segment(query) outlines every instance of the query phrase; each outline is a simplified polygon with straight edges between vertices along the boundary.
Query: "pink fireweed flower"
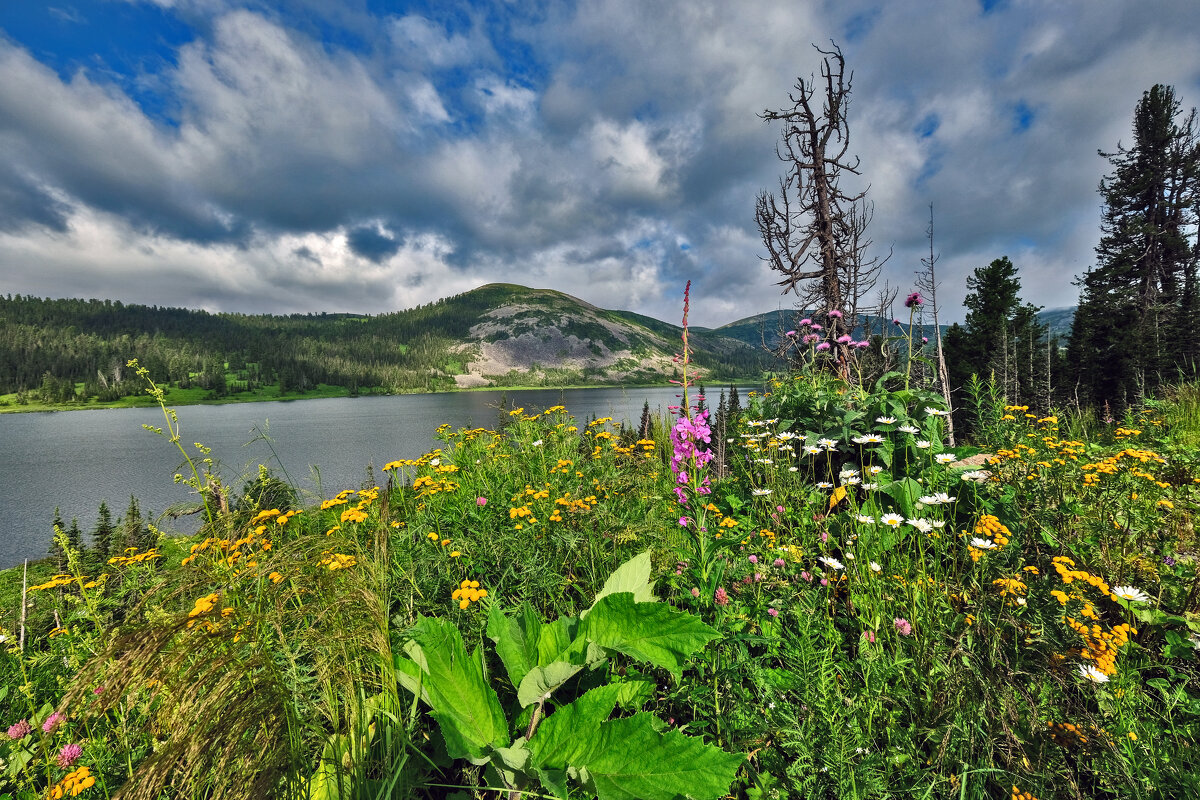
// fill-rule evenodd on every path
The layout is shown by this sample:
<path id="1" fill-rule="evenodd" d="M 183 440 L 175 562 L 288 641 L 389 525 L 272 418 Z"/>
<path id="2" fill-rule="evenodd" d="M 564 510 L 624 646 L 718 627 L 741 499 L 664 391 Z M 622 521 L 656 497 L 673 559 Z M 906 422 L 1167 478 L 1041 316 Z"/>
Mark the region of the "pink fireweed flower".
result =
<path id="1" fill-rule="evenodd" d="M 18 740 L 23 738 L 32 732 L 32 727 L 27 720 L 21 720 L 8 728 L 7 735 L 10 740 Z"/>
<path id="2" fill-rule="evenodd" d="M 83 752 L 82 745 L 75 743 L 70 743 L 63 746 L 57 755 L 57 763 L 59 767 L 65 769 L 71 766 L 74 762 L 80 758 Z"/>
<path id="3" fill-rule="evenodd" d="M 920 306 L 923 302 L 923 298 L 919 292 L 914 292 L 907 296 L 904 304 L 906 308 L 911 308 L 915 306 Z"/>
<path id="4" fill-rule="evenodd" d="M 718 587 L 715 592 L 714 597 L 714 601 L 719 605 L 724 606 L 728 605 L 729 601 L 728 595 L 724 587 Z"/>
<path id="5" fill-rule="evenodd" d="M 913 630 L 910 622 L 903 618 L 894 618 L 894 628 L 903 636 L 908 636 L 912 635 Z"/>
<path id="6" fill-rule="evenodd" d="M 53 732 L 58 725 L 65 719 L 65 715 L 59 712 L 55 712 L 46 718 L 42 725 L 42 730 L 47 733 Z"/>

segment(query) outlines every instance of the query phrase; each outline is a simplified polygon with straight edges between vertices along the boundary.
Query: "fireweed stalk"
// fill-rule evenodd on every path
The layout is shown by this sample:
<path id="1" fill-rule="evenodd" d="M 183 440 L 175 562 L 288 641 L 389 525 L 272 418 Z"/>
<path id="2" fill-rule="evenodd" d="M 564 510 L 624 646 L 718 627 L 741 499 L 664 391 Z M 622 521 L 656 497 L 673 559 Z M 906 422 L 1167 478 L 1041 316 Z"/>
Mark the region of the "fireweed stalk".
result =
<path id="1" fill-rule="evenodd" d="M 712 574 L 713 559 L 710 538 L 707 528 L 707 497 L 711 492 L 710 479 L 702 474 L 713 457 L 711 450 L 700 447 L 711 443 L 711 430 L 708 424 L 708 410 L 695 412 L 690 404 L 688 367 L 690 362 L 688 335 L 688 319 L 690 292 L 690 280 L 685 287 L 682 327 L 683 352 L 678 358 L 682 364 L 682 380 L 678 382 L 682 389 L 682 405 L 671 408 L 678 411 L 679 415 L 670 433 L 673 450 L 670 466 L 675 477 L 674 492 L 680 507 L 679 524 L 691 532 L 696 571 L 704 588 L 702 596 L 712 600 L 714 590 Z"/>

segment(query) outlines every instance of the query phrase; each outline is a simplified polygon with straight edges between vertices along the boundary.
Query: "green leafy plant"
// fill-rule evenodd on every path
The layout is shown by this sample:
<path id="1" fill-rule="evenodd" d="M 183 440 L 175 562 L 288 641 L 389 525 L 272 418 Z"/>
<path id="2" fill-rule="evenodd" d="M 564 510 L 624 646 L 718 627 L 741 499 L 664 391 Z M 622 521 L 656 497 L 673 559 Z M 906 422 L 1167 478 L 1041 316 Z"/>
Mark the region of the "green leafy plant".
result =
<path id="1" fill-rule="evenodd" d="M 573 785 L 603 800 L 670 800 L 675 797 L 716 798 L 726 793 L 743 759 L 673 729 L 648 712 L 610 719 L 616 708 L 636 709 L 655 689 L 649 680 L 625 680 L 610 671 L 608 680 L 566 701 L 569 683 L 579 689 L 592 682 L 611 659 L 621 656 L 669 671 L 678 681 L 687 658 L 719 635 L 697 618 L 657 602 L 650 580 L 651 561 L 649 551 L 632 559 L 612 574 L 590 608 L 576 615 L 544 623 L 526 602 L 510 618 L 493 602 L 486 627 L 517 699 L 507 715 L 488 675 L 481 646 L 469 654 L 457 627 L 447 621 L 422 616 L 409 632 L 403 655 L 395 660 L 399 682 L 429 708 L 442 733 L 449 756 L 489 767 L 486 774 L 515 795 L 536 784 L 563 799 Z M 527 714 L 523 732 L 512 727 Z M 575 680 L 582 672 L 594 677 L 591 681 Z"/>

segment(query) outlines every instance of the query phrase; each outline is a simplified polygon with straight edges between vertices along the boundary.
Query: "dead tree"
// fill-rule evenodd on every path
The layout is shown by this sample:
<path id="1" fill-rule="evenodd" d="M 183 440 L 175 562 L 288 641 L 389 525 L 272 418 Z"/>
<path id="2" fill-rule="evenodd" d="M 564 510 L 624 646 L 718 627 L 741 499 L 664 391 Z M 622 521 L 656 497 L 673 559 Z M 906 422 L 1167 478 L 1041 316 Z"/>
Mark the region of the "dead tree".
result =
<path id="1" fill-rule="evenodd" d="M 824 56 L 819 78 L 799 78 L 789 96 L 791 107 L 759 114 L 765 122 L 783 122 L 782 138 L 775 154 L 787 167 L 779 182 L 778 195 L 763 190 L 757 197 L 756 220 L 767 254 L 764 258 L 783 277 L 777 284 L 796 295 L 800 307 L 827 312 L 835 309 L 846 316 L 827 320 L 830 341 L 852 332 L 857 321 L 858 300 L 870 289 L 883 262 L 865 257 L 869 242 L 864 233 L 873 213 L 864 191 L 850 195 L 839 186 L 843 171 L 858 175 L 859 158 L 849 156 L 850 136 L 846 115 L 853 75 L 846 75 L 843 55 L 835 43 L 830 51 L 815 48 Z M 847 346 L 838 345 L 840 360 L 848 360 Z"/>
<path id="2" fill-rule="evenodd" d="M 939 307 L 936 294 L 938 284 L 935 271 L 935 264 L 939 257 L 934 250 L 934 229 L 933 204 L 930 203 L 930 221 L 927 231 L 930 246 L 929 259 L 921 259 L 924 269 L 917 273 L 917 288 L 926 295 L 933 320 L 933 329 L 936 345 L 936 382 L 939 386 L 948 412 L 954 411 L 952 402 L 939 319 Z M 946 419 L 948 444 L 954 447 L 955 439 L 952 413 Z"/>

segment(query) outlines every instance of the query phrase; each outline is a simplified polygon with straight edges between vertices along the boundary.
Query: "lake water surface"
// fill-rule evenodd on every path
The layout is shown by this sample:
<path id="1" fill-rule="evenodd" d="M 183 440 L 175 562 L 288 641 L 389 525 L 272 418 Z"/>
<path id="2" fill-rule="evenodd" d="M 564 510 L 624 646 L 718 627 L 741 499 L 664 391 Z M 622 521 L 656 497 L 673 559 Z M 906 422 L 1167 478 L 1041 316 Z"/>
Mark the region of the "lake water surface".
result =
<path id="1" fill-rule="evenodd" d="M 432 437 L 438 425 L 496 427 L 501 396 L 506 394 L 509 408 L 521 406 L 532 412 L 561 403 L 578 419 L 607 416 L 636 423 L 646 400 L 657 413 L 678 402 L 676 387 L 609 388 L 590 389 L 468 392 L 178 407 L 183 444 L 197 458 L 194 441 L 210 447 L 224 482 L 236 490 L 265 463 L 283 478 L 283 470 L 309 500 L 330 496 L 345 488 L 358 488 L 367 477 L 367 465 L 374 465 L 376 478 L 382 482 L 381 466 L 393 460 L 416 457 L 436 446 Z M 182 456 L 168 440 L 142 429 L 143 423 L 161 427 L 165 422 L 159 408 L 148 409 L 101 409 L 46 413 L 0 414 L 0 569 L 47 554 L 55 506 L 67 524 L 76 516 L 85 535 L 94 526 L 100 501 L 107 501 L 114 519 L 125 512 L 131 495 L 137 497 L 145 517 L 156 516 L 170 506 L 196 500 L 188 487 L 172 483 L 174 474 L 181 471 Z M 159 526 L 166 531 L 195 531 L 196 518 L 160 521 Z M 268 429 L 273 444 L 255 440 L 255 430 Z"/>

